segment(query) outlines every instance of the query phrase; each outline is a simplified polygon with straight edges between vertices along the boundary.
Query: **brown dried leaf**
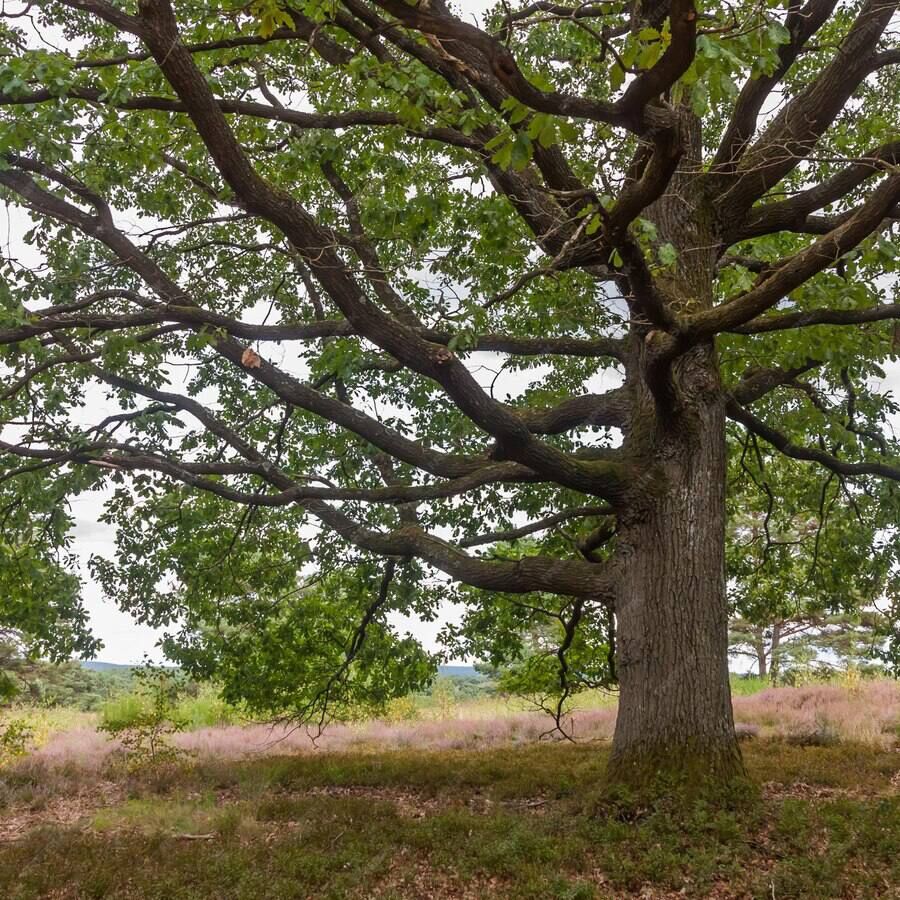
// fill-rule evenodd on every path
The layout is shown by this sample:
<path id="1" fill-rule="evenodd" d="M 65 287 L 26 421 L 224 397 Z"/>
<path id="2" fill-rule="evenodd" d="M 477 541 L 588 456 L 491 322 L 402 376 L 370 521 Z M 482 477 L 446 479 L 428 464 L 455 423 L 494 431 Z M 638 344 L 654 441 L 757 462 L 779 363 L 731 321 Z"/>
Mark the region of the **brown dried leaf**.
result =
<path id="1" fill-rule="evenodd" d="M 260 368 L 262 363 L 261 357 L 251 348 L 249 347 L 242 352 L 241 361 L 242 365 L 248 368 L 255 369 Z"/>

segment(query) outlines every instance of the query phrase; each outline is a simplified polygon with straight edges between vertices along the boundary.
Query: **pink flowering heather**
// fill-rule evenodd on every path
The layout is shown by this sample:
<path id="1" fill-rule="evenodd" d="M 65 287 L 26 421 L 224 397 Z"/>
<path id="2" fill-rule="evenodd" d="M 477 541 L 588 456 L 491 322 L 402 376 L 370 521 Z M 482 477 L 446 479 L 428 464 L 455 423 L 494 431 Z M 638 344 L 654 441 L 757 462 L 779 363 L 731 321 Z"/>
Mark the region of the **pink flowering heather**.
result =
<path id="1" fill-rule="evenodd" d="M 317 736 L 301 727 L 252 724 L 209 727 L 175 735 L 172 740 L 179 747 L 201 758 L 240 759 L 254 756 L 324 752 L 418 749 L 429 750 L 478 749 L 535 742 L 542 739 L 561 739 L 551 732 L 553 721 L 540 712 L 502 712 L 492 717 L 454 717 L 396 722 L 374 720 L 357 724 L 335 724 Z M 755 695 L 735 697 L 734 708 L 739 736 L 746 738 L 773 738 L 815 743 L 849 741 L 889 747 L 900 738 L 900 681 L 865 681 L 851 688 L 828 684 L 767 689 Z M 72 767 L 98 772 L 119 746 L 103 734 L 85 727 L 56 733 L 26 761 L 51 768 Z M 610 740 L 615 726 L 616 707 L 576 710 L 565 727 L 579 741 Z M 456 711 L 465 714 L 465 705 Z"/>

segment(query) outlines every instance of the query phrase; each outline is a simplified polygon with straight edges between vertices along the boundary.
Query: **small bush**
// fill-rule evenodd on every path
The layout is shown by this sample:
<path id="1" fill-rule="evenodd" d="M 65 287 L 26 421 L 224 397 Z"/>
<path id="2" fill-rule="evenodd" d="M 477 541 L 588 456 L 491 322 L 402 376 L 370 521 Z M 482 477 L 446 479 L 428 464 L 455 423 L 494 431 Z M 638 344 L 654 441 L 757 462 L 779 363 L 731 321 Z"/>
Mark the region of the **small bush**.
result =
<path id="1" fill-rule="evenodd" d="M 204 684 L 195 695 L 184 695 L 179 687 L 171 701 L 173 718 L 183 723 L 186 730 L 238 724 L 243 720 L 240 710 L 225 701 L 217 687 Z M 109 699 L 101 707 L 101 728 L 108 731 L 121 730 L 145 721 L 153 704 L 152 690 L 148 691 L 146 684 L 141 683 L 135 690 Z"/>
<path id="2" fill-rule="evenodd" d="M 0 766 L 7 765 L 17 758 L 31 753 L 41 748 L 55 735 L 76 728 L 93 725 L 94 715 L 72 710 L 22 705 L 0 710 Z"/>
<path id="3" fill-rule="evenodd" d="M 431 693 L 432 700 L 438 709 L 440 718 L 448 719 L 452 717 L 458 701 L 456 689 L 453 682 L 450 678 L 438 677 L 434 682 L 432 686 Z"/>
<path id="4" fill-rule="evenodd" d="M 17 718 L 0 724 L 0 766 L 12 760 L 25 755 L 28 751 L 34 738 L 34 730 L 25 719 Z"/>
<path id="5" fill-rule="evenodd" d="M 149 699 L 146 695 L 135 691 L 118 695 L 109 699 L 100 708 L 100 729 L 111 732 L 121 730 L 139 722 L 149 711 Z"/>
<path id="6" fill-rule="evenodd" d="M 744 676 L 740 676 L 732 675 L 730 679 L 731 690 L 732 696 L 750 696 L 758 693 L 770 687 L 771 683 L 768 679 L 750 675 Z"/>
<path id="7" fill-rule="evenodd" d="M 392 723 L 417 720 L 419 717 L 419 710 L 413 698 L 409 696 L 395 698 L 388 702 L 383 718 L 386 721 Z"/>
<path id="8" fill-rule="evenodd" d="M 184 730 L 186 722 L 178 716 L 179 686 L 177 678 L 165 670 L 149 668 L 138 674 L 139 687 L 135 694 L 120 698 L 121 702 L 111 707 L 99 728 L 120 742 L 130 768 L 137 769 L 153 767 L 174 762 L 184 755 L 185 751 L 173 745 L 170 740 L 172 735 Z"/>
<path id="9" fill-rule="evenodd" d="M 836 728 L 824 717 L 817 715 L 814 721 L 808 725 L 800 725 L 786 735 L 787 742 L 798 746 L 832 746 L 839 743 L 841 738 Z"/>

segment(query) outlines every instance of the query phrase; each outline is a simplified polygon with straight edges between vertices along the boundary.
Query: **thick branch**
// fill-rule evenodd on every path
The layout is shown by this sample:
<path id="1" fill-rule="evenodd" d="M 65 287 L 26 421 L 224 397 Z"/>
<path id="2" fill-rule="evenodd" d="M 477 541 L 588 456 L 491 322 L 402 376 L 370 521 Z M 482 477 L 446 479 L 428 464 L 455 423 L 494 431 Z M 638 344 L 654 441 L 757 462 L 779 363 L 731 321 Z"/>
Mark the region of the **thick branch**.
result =
<path id="1" fill-rule="evenodd" d="M 512 410 L 488 397 L 462 363 L 448 349 L 423 340 L 415 332 L 371 303 L 338 256 L 327 234 L 298 202 L 269 185 L 254 169 L 231 132 L 205 78 L 179 40 L 176 20 L 167 0 L 152 0 L 141 5 L 144 37 L 164 74 L 182 99 L 195 126 L 226 182 L 252 211 L 276 225 L 302 255 L 332 299 L 360 334 L 398 359 L 409 368 L 438 382 L 471 421 L 500 441 L 508 457 L 555 477 L 560 484 L 604 496 L 621 490 L 622 471 L 608 463 L 585 463 L 533 437 L 522 419 Z"/>
<path id="2" fill-rule="evenodd" d="M 816 309 L 755 318 L 745 324 L 729 329 L 732 333 L 747 334 L 755 334 L 818 325 L 854 325 L 900 319 L 900 304 L 885 304 L 878 306 L 861 309 Z"/>
<path id="3" fill-rule="evenodd" d="M 798 95 L 789 101 L 772 121 L 755 144 L 747 150 L 736 171 L 736 181 L 724 193 L 719 203 L 722 216 L 733 217 L 747 209 L 790 172 L 810 153 L 818 140 L 844 108 L 849 98 L 871 70 L 873 58 L 880 38 L 898 5 L 898 0 L 865 0 L 861 10 L 833 58 L 813 81 Z"/>
<path id="4" fill-rule="evenodd" d="M 753 208 L 734 242 L 783 230 L 807 231 L 818 224 L 815 220 L 810 221 L 810 214 L 842 199 L 874 175 L 883 173 L 889 166 L 900 164 L 900 140 L 889 142 L 874 149 L 827 180 L 784 201 L 766 204 Z M 822 220 L 826 224 L 830 221 L 838 224 L 853 214 L 852 210 L 844 216 Z"/>
<path id="5" fill-rule="evenodd" d="M 790 383 L 799 376 L 821 365 L 821 361 L 810 359 L 801 366 L 792 367 L 787 369 L 779 367 L 752 370 L 743 376 L 732 392 L 734 399 L 742 405 L 752 404 L 779 386 Z"/>
<path id="6" fill-rule="evenodd" d="M 354 110 L 333 114 L 306 112 L 251 101 L 216 98 L 216 102 L 223 113 L 246 116 L 280 122 L 302 129 L 336 130 L 358 126 L 379 127 L 403 127 L 412 135 L 425 139 L 433 139 L 446 144 L 471 149 L 482 149 L 482 142 L 448 127 L 428 127 L 412 130 L 403 125 L 398 115 L 389 111 L 371 110 Z M 105 98 L 105 92 L 92 88 L 71 88 L 65 95 L 69 98 L 109 106 L 123 110 L 154 110 L 185 114 L 187 107 L 180 101 L 158 96 L 135 96 L 112 103 Z M 45 89 L 14 95 L 0 93 L 0 106 L 17 106 L 48 102 L 58 102 L 59 96 Z"/>
<path id="7" fill-rule="evenodd" d="M 630 406 L 630 396 L 625 388 L 617 388 L 602 394 L 588 394 L 572 397 L 552 407 L 545 409 L 525 408 L 521 410 L 521 415 L 531 431 L 536 434 L 556 434 L 587 426 L 596 427 L 621 427 L 627 422 Z"/>
<path id="8" fill-rule="evenodd" d="M 75 451 L 62 451 L 23 448 L 0 440 L 0 450 L 14 455 L 37 459 L 46 464 L 60 465 L 73 460 L 113 469 L 156 471 L 184 484 L 216 495 L 231 502 L 252 506 L 283 506 L 295 502 L 355 546 L 384 556 L 397 557 L 418 557 L 461 582 L 484 589 L 516 593 L 543 591 L 579 596 L 602 597 L 610 591 L 610 578 L 601 567 L 577 560 L 563 560 L 540 556 L 531 556 L 515 561 L 479 559 L 415 526 L 409 526 L 386 532 L 372 530 L 353 520 L 337 509 L 319 500 L 297 500 L 288 489 L 277 494 L 249 493 L 236 490 L 219 481 L 197 476 L 181 464 L 161 457 L 145 454 L 107 453 L 103 445 L 88 446 Z"/>
<path id="9" fill-rule="evenodd" d="M 757 286 L 746 293 L 718 307 L 687 318 L 684 323 L 684 338 L 690 342 L 702 339 L 721 331 L 731 330 L 751 320 L 773 306 L 789 293 L 832 264 L 876 230 L 882 221 L 886 212 L 900 200 L 900 175 L 892 175 L 884 180 L 850 219 L 833 231 L 786 261 L 770 274 Z"/>
<path id="10" fill-rule="evenodd" d="M 539 91 L 522 73 L 512 52 L 497 39 L 478 28 L 451 15 L 442 4 L 432 3 L 428 9 L 408 5 L 404 0 L 376 0 L 377 5 L 389 12 L 406 26 L 437 38 L 452 54 L 456 45 L 475 48 L 484 60 L 482 75 L 494 78 L 516 99 L 535 110 L 552 114 L 574 116 L 626 127 L 640 133 L 650 125 L 663 126 L 671 124 L 671 110 L 648 106 L 648 101 L 670 86 L 690 64 L 693 53 L 693 29 L 696 16 L 691 0 L 676 0 L 679 16 L 672 29 L 678 33 L 678 38 L 653 68 L 631 84 L 632 94 L 627 93 L 615 103 L 554 91 Z"/>
<path id="11" fill-rule="evenodd" d="M 455 457 L 425 448 L 363 413 L 313 389 L 260 358 L 258 366 L 247 368 L 242 363 L 245 347 L 231 339 L 212 335 L 211 345 L 216 351 L 270 389 L 283 401 L 307 410 L 345 428 L 400 459 L 438 475 L 454 477 L 469 473 L 484 465 L 484 461 L 461 457 Z M 12 169 L 0 172 L 0 184 L 12 189 L 37 211 L 74 225 L 87 235 L 99 240 L 115 253 L 121 261 L 142 278 L 166 303 L 179 307 L 196 307 L 184 290 L 169 278 L 163 270 L 109 222 L 90 215 L 40 187 L 24 172 Z M 45 174 L 56 174 L 33 161 L 17 160 L 17 165 L 26 165 Z"/>
<path id="12" fill-rule="evenodd" d="M 838 0 L 812 0 L 802 7 L 796 0 L 792 0 L 785 23 L 791 34 L 791 41 L 778 49 L 779 63 L 774 72 L 748 79 L 738 97 L 733 115 L 724 135 L 714 161 L 714 168 L 724 167 L 729 171 L 737 162 L 756 130 L 758 118 L 766 99 L 788 71 L 812 35 L 827 22 Z"/>

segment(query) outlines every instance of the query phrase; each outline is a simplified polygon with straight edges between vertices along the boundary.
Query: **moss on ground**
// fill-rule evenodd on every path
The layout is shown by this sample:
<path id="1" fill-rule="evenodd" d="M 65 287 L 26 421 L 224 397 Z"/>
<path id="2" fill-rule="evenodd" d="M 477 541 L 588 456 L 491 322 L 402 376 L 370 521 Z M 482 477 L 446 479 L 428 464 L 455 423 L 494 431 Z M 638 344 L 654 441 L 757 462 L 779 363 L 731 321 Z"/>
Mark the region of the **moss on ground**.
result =
<path id="1" fill-rule="evenodd" d="M 99 809 L 89 802 L 93 789 L 70 774 L 56 782 L 56 802 L 83 802 L 78 818 L 60 822 L 27 807 L 37 781 L 50 776 L 35 769 L 7 775 L 5 819 L 29 814 L 28 827 L 0 845 L 0 896 L 14 900 L 37 898 L 268 898 L 585 898 L 652 897 L 867 898 L 900 896 L 900 756 L 894 752 L 854 746 L 804 747 L 761 741 L 746 747 L 744 759 L 760 790 L 730 806 L 668 799 L 640 809 L 617 807 L 598 788 L 607 752 L 595 746 L 542 745 L 482 751 L 335 754 L 263 758 L 241 763 L 199 762 L 117 780 Z"/>

